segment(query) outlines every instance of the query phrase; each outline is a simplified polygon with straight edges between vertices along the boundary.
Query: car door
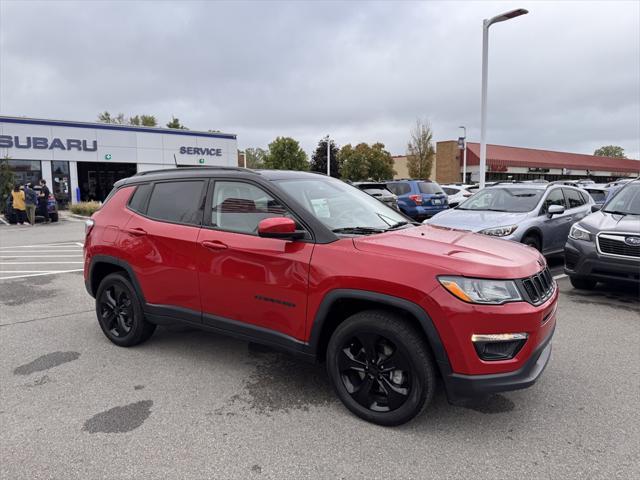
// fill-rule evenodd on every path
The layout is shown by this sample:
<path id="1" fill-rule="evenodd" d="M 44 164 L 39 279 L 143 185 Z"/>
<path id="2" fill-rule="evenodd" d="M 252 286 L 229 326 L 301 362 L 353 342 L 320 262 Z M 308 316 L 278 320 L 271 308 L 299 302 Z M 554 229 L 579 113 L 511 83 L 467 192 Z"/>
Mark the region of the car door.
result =
<path id="1" fill-rule="evenodd" d="M 146 303 L 157 309 L 157 313 L 170 315 L 172 311 L 179 311 L 180 316 L 191 315 L 191 320 L 199 322 L 201 316 L 196 258 L 198 253 L 197 240 L 202 220 L 202 209 L 206 192 L 207 180 L 190 180 L 175 180 L 150 183 L 144 188 L 138 187 L 129 204 L 129 209 L 133 212 L 119 240 L 123 251 L 127 252 L 129 261 L 141 287 Z"/>
<path id="2" fill-rule="evenodd" d="M 590 211 L 589 205 L 587 203 L 586 194 L 584 197 L 581 192 L 575 189 L 567 188 L 562 188 L 567 202 L 568 212 L 571 216 L 572 220 L 572 224 L 584 218 Z"/>
<path id="3" fill-rule="evenodd" d="M 566 210 L 561 214 L 556 214 L 551 217 L 547 215 L 548 208 L 552 205 L 557 205 L 562 206 L 566 209 L 567 207 L 565 198 L 561 188 L 555 188 L 548 191 L 544 199 L 540 210 L 541 226 L 543 237 L 543 244 L 542 246 L 543 252 L 548 253 L 563 249 L 572 221 L 571 216 Z"/>
<path id="4" fill-rule="evenodd" d="M 287 216 L 295 219 L 294 215 L 273 195 L 260 186 L 246 181 L 219 179 L 212 183 L 205 207 L 205 223 L 198 237 L 198 265 L 203 323 L 220 328 L 234 328 L 252 326 L 278 332 L 297 339 L 303 339 L 305 331 L 309 266 L 314 245 L 311 239 L 296 241 L 260 237 L 257 233 L 259 222 L 265 218 Z M 229 324 L 230 320 L 241 324 Z"/>

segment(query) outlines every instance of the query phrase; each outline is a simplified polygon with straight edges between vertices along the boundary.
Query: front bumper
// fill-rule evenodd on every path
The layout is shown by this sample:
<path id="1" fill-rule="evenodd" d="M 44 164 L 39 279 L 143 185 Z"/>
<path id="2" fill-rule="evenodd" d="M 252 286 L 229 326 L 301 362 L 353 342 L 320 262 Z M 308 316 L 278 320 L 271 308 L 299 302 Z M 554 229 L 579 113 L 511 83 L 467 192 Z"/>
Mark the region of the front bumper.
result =
<path id="1" fill-rule="evenodd" d="M 604 282 L 611 281 L 622 281 L 634 283 L 640 283 L 640 261 L 629 258 L 617 258 L 599 254 L 596 248 L 595 242 L 588 242 L 569 238 L 565 246 L 565 266 L 564 270 L 567 275 L 574 277 L 588 278 Z"/>
<path id="2" fill-rule="evenodd" d="M 535 350 L 524 365 L 516 371 L 505 373 L 481 375 L 467 375 L 452 373 L 444 377 L 444 381 L 448 399 L 453 403 L 470 398 L 484 396 L 500 392 L 527 388 L 534 384 L 543 372 L 550 359 L 552 346 L 551 340 L 555 331 L 555 327 L 544 341 Z"/>

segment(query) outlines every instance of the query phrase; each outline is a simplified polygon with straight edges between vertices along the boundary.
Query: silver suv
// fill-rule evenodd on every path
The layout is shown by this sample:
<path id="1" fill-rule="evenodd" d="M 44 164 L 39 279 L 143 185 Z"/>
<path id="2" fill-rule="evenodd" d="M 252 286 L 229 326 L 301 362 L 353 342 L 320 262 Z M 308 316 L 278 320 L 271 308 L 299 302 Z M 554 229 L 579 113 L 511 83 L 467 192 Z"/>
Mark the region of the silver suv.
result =
<path id="1" fill-rule="evenodd" d="M 505 185 L 499 183 L 482 190 L 455 208 L 438 214 L 424 222 L 433 225 L 471 231 L 519 242 L 533 247 L 546 255 L 550 255 L 562 252 L 572 224 L 580 220 L 591 212 L 591 206 L 594 202 L 588 193 L 578 188 L 559 184 L 510 183 Z"/>

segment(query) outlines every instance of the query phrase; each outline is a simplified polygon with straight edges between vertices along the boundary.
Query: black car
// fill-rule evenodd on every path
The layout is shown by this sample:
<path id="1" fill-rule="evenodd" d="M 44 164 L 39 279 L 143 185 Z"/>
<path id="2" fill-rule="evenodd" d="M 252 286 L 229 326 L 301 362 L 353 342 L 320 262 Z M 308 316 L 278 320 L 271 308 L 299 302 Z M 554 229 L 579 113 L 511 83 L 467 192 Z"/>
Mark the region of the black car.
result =
<path id="1" fill-rule="evenodd" d="M 373 182 L 366 182 L 353 182 L 352 185 L 386 204 L 388 206 L 398 210 L 397 196 L 388 189 L 385 183 Z"/>
<path id="2" fill-rule="evenodd" d="M 583 289 L 593 289 L 598 282 L 619 281 L 631 282 L 640 285 L 640 179 L 627 184 L 607 200 L 603 206 L 597 205 L 592 206 L 593 213 L 572 226 L 565 248 L 565 273 L 569 276 L 573 287 Z"/>

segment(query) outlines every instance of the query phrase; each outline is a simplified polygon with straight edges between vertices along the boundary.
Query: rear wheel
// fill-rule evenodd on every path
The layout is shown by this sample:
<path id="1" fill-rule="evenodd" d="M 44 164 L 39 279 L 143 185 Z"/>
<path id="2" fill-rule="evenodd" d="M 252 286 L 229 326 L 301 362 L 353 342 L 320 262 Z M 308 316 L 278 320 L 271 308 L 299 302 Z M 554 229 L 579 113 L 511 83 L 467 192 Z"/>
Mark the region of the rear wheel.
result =
<path id="1" fill-rule="evenodd" d="M 398 316 L 384 311 L 365 311 L 354 315 L 340 324 L 332 336 L 327 349 L 327 370 L 337 395 L 348 409 L 359 417 L 376 424 L 388 426 L 400 425 L 410 420 L 420 413 L 432 399 L 435 383 L 433 361 L 420 333 Z"/>
<path id="2" fill-rule="evenodd" d="M 593 290 L 597 284 L 597 281 L 592 279 L 579 277 L 571 276 L 570 281 L 573 287 L 577 289 Z"/>
<path id="3" fill-rule="evenodd" d="M 146 321 L 142 309 L 141 303 L 132 285 L 125 275 L 118 273 L 112 273 L 104 278 L 100 284 L 96 296 L 96 310 L 98 321 L 103 332 L 110 341 L 119 346 L 128 347 L 139 344 L 149 339 L 157 326 Z"/>

